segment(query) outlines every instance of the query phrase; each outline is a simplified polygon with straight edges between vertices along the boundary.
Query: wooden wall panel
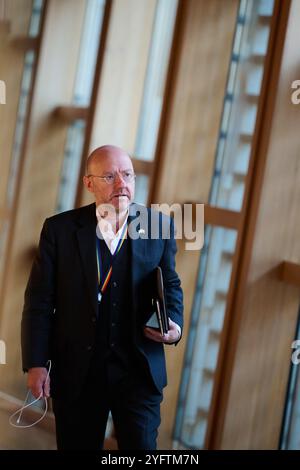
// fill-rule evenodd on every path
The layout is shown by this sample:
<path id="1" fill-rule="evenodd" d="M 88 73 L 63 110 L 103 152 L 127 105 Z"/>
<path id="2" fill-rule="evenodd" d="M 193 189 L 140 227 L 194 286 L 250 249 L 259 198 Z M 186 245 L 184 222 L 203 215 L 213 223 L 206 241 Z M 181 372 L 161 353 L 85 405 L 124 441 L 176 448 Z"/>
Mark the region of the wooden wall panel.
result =
<path id="1" fill-rule="evenodd" d="M 189 0 L 184 6 L 182 43 L 179 47 L 177 72 L 168 86 L 174 86 L 174 91 L 171 95 L 172 99 L 166 106 L 167 116 L 163 116 L 167 123 L 162 139 L 161 150 L 157 157 L 160 161 L 160 170 L 157 187 L 154 197 L 154 202 L 183 203 L 191 200 L 204 202 L 208 201 L 214 163 L 214 156 L 216 148 L 233 38 L 235 28 L 238 0 L 219 1 Z M 177 267 L 181 278 L 185 297 L 185 328 L 183 341 L 175 348 L 166 347 L 169 384 L 166 390 L 162 410 L 162 423 L 160 433 L 159 446 L 164 449 L 170 449 L 177 404 L 177 397 L 180 383 L 185 344 L 188 336 L 189 320 L 199 262 L 200 252 L 185 251 L 184 241 L 178 241 Z"/>
<path id="2" fill-rule="evenodd" d="M 221 447 L 233 449 L 277 449 L 283 413 L 288 376 L 291 362 L 291 344 L 294 338 L 299 306 L 300 294 L 299 288 L 285 284 L 276 278 L 276 267 L 284 260 L 300 263 L 300 229 L 299 210 L 300 188 L 299 145 L 300 107 L 291 103 L 291 83 L 300 76 L 298 39 L 299 35 L 300 3 L 296 0 L 292 1 L 275 104 L 271 122 L 264 122 L 265 133 L 271 125 L 270 141 L 267 150 L 267 158 L 250 266 L 247 279 L 246 292 L 242 309 L 237 347 Z"/>
<path id="3" fill-rule="evenodd" d="M 18 195 L 6 265 L 5 278 L 1 287 L 1 305 L 0 324 L 1 336 L 7 346 L 7 364 L 5 368 L 5 375 L 0 376 L 0 388 L 10 394 L 23 397 L 25 384 L 21 372 L 19 334 L 24 291 L 32 259 L 32 249 L 36 246 L 44 219 L 54 213 L 66 138 L 66 127 L 52 117 L 52 111 L 56 106 L 71 103 L 85 4 L 85 0 L 71 1 L 51 0 L 48 7 L 32 108 L 31 119 L 26 152 L 21 181 L 18 190 Z"/>
<path id="4" fill-rule="evenodd" d="M 32 0 L 26 0 L 22 2 L 19 0 L 11 0 L 7 5 L 7 20 L 10 28 L 6 28 L 0 21 L 0 79 L 4 81 L 6 85 L 6 105 L 0 105 L 0 157 L 1 161 L 0 184 L 0 232 L 3 225 L 3 213 L 6 209 L 6 199 L 7 189 L 9 182 L 9 175 L 14 138 L 15 126 L 19 100 L 19 95 L 23 73 L 24 57 L 23 52 L 15 48 L 12 43 L 13 37 L 21 35 L 25 35 L 28 29 L 31 12 Z"/>

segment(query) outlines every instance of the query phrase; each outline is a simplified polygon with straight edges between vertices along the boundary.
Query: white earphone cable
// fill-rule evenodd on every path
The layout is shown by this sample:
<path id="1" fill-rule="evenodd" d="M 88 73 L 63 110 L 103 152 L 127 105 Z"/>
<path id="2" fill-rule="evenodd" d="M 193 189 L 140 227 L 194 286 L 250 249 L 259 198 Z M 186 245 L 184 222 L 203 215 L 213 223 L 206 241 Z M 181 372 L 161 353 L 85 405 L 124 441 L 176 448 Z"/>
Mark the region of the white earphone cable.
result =
<path id="1" fill-rule="evenodd" d="M 48 404 L 47 399 L 48 398 L 44 397 L 45 403 L 45 407 L 44 411 L 42 415 L 38 420 L 33 423 L 29 425 L 25 425 L 19 424 L 24 410 L 40 400 L 43 396 L 43 392 L 40 393 L 39 397 L 32 401 L 33 402 L 27 403 L 30 391 L 29 389 L 23 404 L 21 408 L 16 411 L 10 416 L 9 421 L 10 425 L 17 428 L 29 428 L 35 425 L 41 421 L 45 416 L 48 410 Z M 46 363 L 50 365 L 49 366 L 47 373 L 46 379 L 45 380 L 45 384 L 48 381 L 51 369 L 51 360 L 50 360 Z M 16 422 L 17 423 L 13 422 L 13 418 L 19 414 L 18 418 L 17 418 Z"/>

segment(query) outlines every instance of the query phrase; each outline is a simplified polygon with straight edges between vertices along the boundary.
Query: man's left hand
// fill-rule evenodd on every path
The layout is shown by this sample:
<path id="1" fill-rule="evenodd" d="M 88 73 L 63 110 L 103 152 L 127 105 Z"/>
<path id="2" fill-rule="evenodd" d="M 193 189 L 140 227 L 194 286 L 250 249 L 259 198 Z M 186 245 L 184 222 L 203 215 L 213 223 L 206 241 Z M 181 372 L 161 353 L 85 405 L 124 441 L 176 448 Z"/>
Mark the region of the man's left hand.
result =
<path id="1" fill-rule="evenodd" d="M 162 335 L 159 330 L 149 327 L 144 327 L 144 333 L 147 338 L 154 341 L 159 342 L 170 344 L 175 343 L 179 340 L 181 335 L 175 322 L 173 322 L 169 317 L 169 330 L 167 334 Z"/>

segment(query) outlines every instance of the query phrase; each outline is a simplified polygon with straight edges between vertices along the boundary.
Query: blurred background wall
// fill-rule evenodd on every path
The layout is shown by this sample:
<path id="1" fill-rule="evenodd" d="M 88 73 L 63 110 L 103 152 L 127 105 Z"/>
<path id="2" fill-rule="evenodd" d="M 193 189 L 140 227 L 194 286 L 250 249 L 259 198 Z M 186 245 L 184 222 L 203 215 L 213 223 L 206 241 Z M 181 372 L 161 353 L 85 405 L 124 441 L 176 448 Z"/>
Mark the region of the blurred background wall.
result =
<path id="1" fill-rule="evenodd" d="M 300 176 L 299 149 L 300 107 L 291 102 L 292 82 L 300 78 L 299 36 L 300 4 L 298 0 L 87 0 L 0 0 L 0 80 L 5 84 L 6 104 L 0 104 L 0 336 L 1 343 L 0 386 L 0 449 L 55 449 L 52 413 L 35 429 L 19 430 L 9 427 L 8 418 L 26 395 L 26 379 L 21 371 L 20 350 L 20 322 L 25 287 L 43 221 L 50 215 L 89 203 L 91 199 L 81 185 L 87 155 L 94 148 L 108 143 L 120 146 L 132 155 L 137 176 L 136 201 L 142 203 L 205 203 L 205 241 L 201 251 L 185 250 L 185 240 L 178 240 L 177 267 L 185 294 L 185 336 L 177 348 L 166 348 L 169 378 L 162 409 L 159 448 L 200 449 L 257 449 L 300 448 L 300 412 L 298 367 L 291 363 L 291 342 L 299 337 L 298 324 L 300 289 Z M 115 447 L 109 426 L 107 447 Z"/>

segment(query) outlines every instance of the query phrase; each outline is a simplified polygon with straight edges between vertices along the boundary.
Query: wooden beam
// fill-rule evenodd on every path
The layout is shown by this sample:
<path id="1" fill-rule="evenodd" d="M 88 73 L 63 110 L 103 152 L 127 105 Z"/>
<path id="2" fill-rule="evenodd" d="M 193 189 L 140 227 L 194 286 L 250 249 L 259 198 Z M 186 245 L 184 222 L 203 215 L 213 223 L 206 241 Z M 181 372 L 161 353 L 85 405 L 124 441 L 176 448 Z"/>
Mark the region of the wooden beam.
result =
<path id="1" fill-rule="evenodd" d="M 132 161 L 134 169 L 136 174 L 144 174 L 150 176 L 152 175 L 152 172 L 154 167 L 154 163 L 153 161 L 149 161 L 141 160 L 136 158 L 132 158 Z"/>
<path id="2" fill-rule="evenodd" d="M 267 15 L 259 15 L 258 17 L 258 21 L 260 25 L 262 25 L 267 26 L 265 25 L 270 25 L 272 17 L 273 16 Z"/>
<path id="3" fill-rule="evenodd" d="M 204 218 L 205 224 L 225 227 L 227 228 L 234 229 L 238 230 L 240 225 L 240 219 L 241 217 L 240 212 L 224 209 L 208 205 L 205 205 L 204 210 Z"/>
<path id="4" fill-rule="evenodd" d="M 261 54 L 253 54 L 249 57 L 249 61 L 254 64 L 259 65 L 263 65 L 265 60 L 265 55 Z"/>
<path id="5" fill-rule="evenodd" d="M 204 220 L 205 224 L 210 225 L 223 227 L 231 229 L 239 229 L 241 215 L 240 212 L 224 209 L 206 204 L 205 203 L 204 210 Z M 193 209 L 196 205 L 196 202 L 187 202 L 184 204 L 193 204 Z"/>
<path id="6" fill-rule="evenodd" d="M 245 96 L 247 103 L 252 104 L 256 104 L 258 103 L 259 95 L 256 95 L 247 93 L 246 95 L 245 93 Z"/>
<path id="7" fill-rule="evenodd" d="M 253 137 L 253 135 L 251 134 L 242 133 L 241 135 L 240 133 L 240 141 L 244 143 L 252 143 Z"/>
<path id="8" fill-rule="evenodd" d="M 39 42 L 39 38 L 37 37 L 21 36 L 16 37 L 12 38 L 11 43 L 14 47 L 24 52 L 31 50 L 36 50 L 38 46 Z"/>
<path id="9" fill-rule="evenodd" d="M 279 266 L 279 279 L 284 282 L 290 284 L 300 287 L 300 264 L 295 263 L 287 261 L 283 261 Z"/>
<path id="10" fill-rule="evenodd" d="M 72 106 L 60 106 L 55 108 L 53 112 L 53 116 L 60 119 L 66 123 L 70 124 L 71 123 L 76 120 L 80 119 L 84 120 L 88 119 L 89 107 L 84 107 L 74 106 L 70 105 Z"/>
<path id="11" fill-rule="evenodd" d="M 0 219 L 8 219 L 9 217 L 11 212 L 5 207 L 0 207 Z"/>
<path id="12" fill-rule="evenodd" d="M 92 91 L 90 103 L 90 111 L 87 119 L 84 144 L 82 152 L 80 174 L 78 180 L 75 207 L 79 207 L 82 203 L 83 186 L 81 182 L 82 178 L 85 173 L 86 164 L 86 160 L 89 154 L 92 137 L 93 124 L 95 117 L 98 93 L 99 85 L 100 87 L 102 69 L 106 47 L 107 38 L 108 34 L 112 8 L 112 0 L 106 0 L 103 16 L 101 31 L 100 30 L 99 44 L 97 58 L 94 75 Z"/>
<path id="13" fill-rule="evenodd" d="M 0 20 L 0 32 L 2 32 L 6 34 L 9 34 L 10 32 L 11 26 L 10 21 L 6 20 Z"/>

